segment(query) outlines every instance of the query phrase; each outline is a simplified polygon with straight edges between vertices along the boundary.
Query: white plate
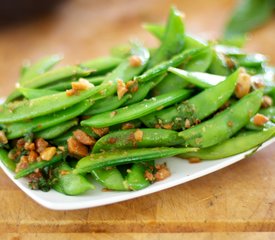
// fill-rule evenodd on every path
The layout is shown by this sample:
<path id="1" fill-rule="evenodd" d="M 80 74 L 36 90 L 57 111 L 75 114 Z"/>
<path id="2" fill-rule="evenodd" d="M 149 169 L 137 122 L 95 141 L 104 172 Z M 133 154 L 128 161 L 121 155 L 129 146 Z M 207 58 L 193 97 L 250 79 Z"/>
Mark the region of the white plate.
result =
<path id="1" fill-rule="evenodd" d="M 230 157 L 218 160 L 206 161 L 195 164 L 190 164 L 189 162 L 179 158 L 169 158 L 158 160 L 158 162 L 166 162 L 172 174 L 170 177 L 164 180 L 153 184 L 145 189 L 133 192 L 103 192 L 102 187 L 95 183 L 96 187 L 96 190 L 92 190 L 81 196 L 66 196 L 53 190 L 49 192 L 36 191 L 30 190 L 26 179 L 14 180 L 14 174 L 10 171 L 0 162 L 0 166 L 13 182 L 31 198 L 41 205 L 47 208 L 57 210 L 71 210 L 89 208 L 110 204 L 135 198 L 146 195 L 166 189 L 192 180 L 216 171 L 232 164 L 244 158 L 254 150 L 249 150 L 249 151 Z M 262 145 L 257 151 L 262 149 L 275 142 L 275 137 Z"/>

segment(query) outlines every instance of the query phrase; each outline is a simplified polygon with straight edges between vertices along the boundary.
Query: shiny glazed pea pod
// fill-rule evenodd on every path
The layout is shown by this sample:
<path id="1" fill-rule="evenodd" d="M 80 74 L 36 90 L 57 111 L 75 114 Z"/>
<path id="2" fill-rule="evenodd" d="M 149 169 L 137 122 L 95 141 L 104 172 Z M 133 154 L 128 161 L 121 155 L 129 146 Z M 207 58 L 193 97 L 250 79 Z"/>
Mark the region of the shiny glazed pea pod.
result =
<path id="1" fill-rule="evenodd" d="M 73 171 L 75 173 L 85 173 L 90 172 L 95 169 L 110 166 L 114 166 L 131 163 L 143 161 L 150 161 L 158 158 L 162 158 L 174 156 L 182 153 L 192 151 L 196 151 L 196 148 L 171 148 L 163 147 L 161 148 L 150 148 L 132 149 L 116 151 L 109 153 L 100 153 L 92 154 L 79 160 L 76 167 Z"/>
<path id="2" fill-rule="evenodd" d="M 177 54 L 183 50 L 184 46 L 184 38 L 185 28 L 182 20 L 183 16 L 181 12 L 178 11 L 175 7 L 171 7 L 169 16 L 162 41 L 160 46 L 153 55 L 151 59 L 149 60 L 148 67 L 149 68 L 158 64 L 159 63 L 169 59 L 176 54 Z"/>
<path id="3" fill-rule="evenodd" d="M 229 138 L 233 135 L 248 123 L 251 117 L 256 114 L 260 107 L 263 93 L 259 90 L 257 90 L 245 96 L 236 103 L 219 114 L 213 118 L 202 123 L 189 129 L 183 131 L 179 133 L 179 136 L 183 138 L 186 146 L 198 147 L 203 148 L 209 147 L 219 143 Z"/>
<path id="4" fill-rule="evenodd" d="M 230 97 L 233 93 L 239 74 L 240 70 L 237 70 L 236 72 L 227 77 L 227 79 L 217 85 L 207 89 L 184 102 L 166 109 L 164 109 L 158 112 L 155 112 L 142 118 L 142 122 L 148 127 L 156 127 L 156 126 L 164 128 L 174 129 L 174 130 L 187 128 L 191 126 L 195 123 L 202 120 L 220 108 Z"/>
<path id="5" fill-rule="evenodd" d="M 0 149 L 0 160 L 4 165 L 6 167 L 10 170 L 14 172 L 16 167 L 16 163 L 8 157 L 8 153 L 5 149 L 1 148 Z"/>
<path id="6" fill-rule="evenodd" d="M 157 129 L 153 128 L 151 129 L 146 128 L 142 129 L 134 129 L 124 130 L 112 132 L 100 138 L 96 143 L 93 148 L 93 153 L 97 153 L 103 151 L 113 151 L 117 149 L 143 148 L 148 147 L 162 147 L 173 146 L 178 145 L 183 143 L 183 138 L 179 137 L 177 132 L 175 131 L 163 129 Z"/>
<path id="7" fill-rule="evenodd" d="M 53 189 L 66 195 L 74 196 L 83 194 L 89 190 L 91 190 L 95 189 L 94 185 L 84 176 L 79 174 L 74 174 L 72 173 L 72 169 L 67 163 L 63 162 L 55 171 L 57 176 L 57 182 L 53 184 Z"/>
<path id="8" fill-rule="evenodd" d="M 134 163 L 127 175 L 125 180 L 127 181 L 129 189 L 134 190 L 140 190 L 145 188 L 151 185 L 151 183 L 145 176 L 145 170 L 150 171 L 150 167 L 151 167 L 155 166 L 150 162 L 142 162 L 138 163 Z"/>
<path id="9" fill-rule="evenodd" d="M 71 96 L 67 96 L 66 92 L 57 93 L 49 96 L 44 96 L 39 98 L 33 99 L 27 101 L 23 101 L 22 104 L 18 104 L 18 106 L 10 105 L 8 104 L 0 106 L 0 123 L 8 123 L 20 121 L 42 116 L 53 113 L 58 111 L 63 110 L 76 104 L 86 99 L 91 97 L 105 88 L 105 86 L 101 85 L 100 86 L 91 88 L 86 90 L 80 91 L 76 94 Z"/>
<path id="10" fill-rule="evenodd" d="M 93 115 L 102 113 L 107 111 L 111 111 L 118 108 L 131 98 L 131 94 L 127 94 L 124 96 L 120 99 L 119 100 L 117 96 L 110 96 L 103 99 L 101 99 L 97 101 L 86 111 L 81 115 L 87 116 L 91 116 Z"/>
<path id="11" fill-rule="evenodd" d="M 118 109 L 114 111 L 101 113 L 81 122 L 81 126 L 90 126 L 99 128 L 104 127 L 110 126 L 124 122 L 125 122 L 139 118 L 166 106 L 168 106 L 187 98 L 190 94 L 190 91 L 182 89 L 184 90 L 179 90 L 156 97 Z"/>
<path id="12" fill-rule="evenodd" d="M 18 179 L 26 176 L 32 173 L 37 169 L 40 169 L 53 165 L 58 162 L 62 161 L 63 157 L 62 153 L 57 155 L 55 155 L 52 159 L 48 161 L 43 161 L 37 162 L 30 164 L 29 165 L 27 168 L 21 170 L 15 175 L 15 179 Z"/>
<path id="13" fill-rule="evenodd" d="M 58 91 L 46 89 L 39 89 L 25 88 L 21 87 L 18 89 L 22 95 L 26 98 L 30 100 L 31 99 L 40 98 L 38 97 L 46 96 L 58 93 Z"/>
<path id="14" fill-rule="evenodd" d="M 36 132 L 35 136 L 38 137 L 45 139 L 52 139 L 58 137 L 74 126 L 75 126 L 78 124 L 78 120 L 76 119 L 72 119 L 74 120 L 70 120 L 45 129 L 41 131 Z"/>
<path id="15" fill-rule="evenodd" d="M 167 61 L 161 63 L 149 69 L 142 74 L 134 78 L 136 80 L 139 82 L 145 82 L 150 80 L 155 77 L 165 73 L 169 67 L 176 67 L 182 64 L 184 64 L 191 60 L 193 58 L 205 51 L 207 51 L 207 48 L 203 47 L 204 48 L 198 48 L 194 49 L 186 50 L 177 55 L 176 55 L 171 59 Z"/>
<path id="16" fill-rule="evenodd" d="M 222 76 L 205 73 L 197 72 L 190 72 L 180 69 L 171 67 L 167 70 L 170 72 L 180 77 L 189 83 L 204 89 L 211 87 L 220 83 L 226 79 L 226 77 Z"/>
<path id="17" fill-rule="evenodd" d="M 64 67 L 46 72 L 43 74 L 37 76 L 24 82 L 23 88 L 24 87 L 33 88 L 37 88 L 53 83 L 60 81 L 76 79 L 87 76 L 91 73 L 91 70 L 83 69 L 77 66 L 66 66 Z M 6 102 L 7 103 L 21 96 L 21 93 L 17 90 L 16 90 L 8 96 Z"/>
<path id="18" fill-rule="evenodd" d="M 91 69 L 97 71 L 94 73 L 99 74 L 105 73 L 115 68 L 120 64 L 122 63 L 123 59 L 121 58 L 116 57 L 112 56 L 107 56 L 109 57 L 102 57 L 94 59 L 82 63 L 79 65 L 83 68 Z"/>
<path id="19" fill-rule="evenodd" d="M 122 175 L 118 169 L 114 167 L 112 168 L 107 168 L 109 169 L 101 168 L 100 168 L 92 170 L 91 171 L 92 176 L 96 179 L 97 183 L 98 182 L 106 188 L 111 190 L 122 191 L 129 190 L 127 182 L 124 179 Z"/>
<path id="20" fill-rule="evenodd" d="M 235 70 L 228 67 L 226 59 L 225 55 L 222 54 L 217 52 L 214 48 L 213 50 L 212 55 L 212 61 L 208 69 L 209 73 L 215 74 L 216 75 L 227 76 L 232 73 L 232 70 Z"/>
<path id="21" fill-rule="evenodd" d="M 48 56 L 39 60 L 35 63 L 29 66 L 22 76 L 21 78 L 20 76 L 19 82 L 22 86 L 26 82 L 27 82 L 31 79 L 48 71 L 63 59 L 63 57 L 59 55 L 51 55 L 53 56 Z"/>
<path id="22" fill-rule="evenodd" d="M 180 89 L 186 88 L 188 86 L 188 82 L 187 82 L 181 78 L 172 74 L 167 74 L 167 76 L 165 76 L 163 80 L 152 89 L 151 94 L 153 96 L 157 96 L 163 94 Z"/>
<path id="23" fill-rule="evenodd" d="M 33 132 L 37 132 L 64 122 L 68 120 L 72 119 L 78 116 L 86 110 L 94 103 L 89 100 L 88 100 L 81 102 L 67 109 L 48 115 L 43 116 L 29 120 L 25 121 L 6 124 L 5 127 L 7 131 L 7 138 L 10 139 L 14 139 L 23 136 L 28 133 Z"/>
<path id="24" fill-rule="evenodd" d="M 210 147 L 199 149 L 197 152 L 180 154 L 179 157 L 186 158 L 190 158 L 194 157 L 198 158 L 202 160 L 212 160 L 224 158 L 232 156 L 246 151 L 254 148 L 260 145 L 275 135 L 275 127 L 266 130 L 258 131 L 247 131 L 216 145 Z"/>
<path id="25" fill-rule="evenodd" d="M 151 89 L 155 87 L 157 85 L 164 80 L 165 76 L 166 75 L 161 75 L 155 78 L 155 79 L 148 82 L 142 83 L 138 85 L 138 90 L 139 91 L 132 93 L 132 97 L 128 100 L 121 106 L 125 106 L 133 104 L 141 101 L 145 99 Z"/>

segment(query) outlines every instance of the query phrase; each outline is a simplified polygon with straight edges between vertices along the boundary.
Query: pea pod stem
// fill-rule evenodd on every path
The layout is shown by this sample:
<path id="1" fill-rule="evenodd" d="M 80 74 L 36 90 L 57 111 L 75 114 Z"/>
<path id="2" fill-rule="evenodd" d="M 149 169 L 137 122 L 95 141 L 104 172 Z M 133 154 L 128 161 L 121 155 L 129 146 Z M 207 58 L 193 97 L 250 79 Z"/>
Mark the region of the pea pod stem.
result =
<path id="1" fill-rule="evenodd" d="M 142 161 L 148 161 L 153 160 L 158 158 L 162 158 L 174 156 L 185 152 L 198 150 L 194 148 L 168 148 L 162 147 L 164 148 L 150 148 L 132 149 L 126 150 L 116 151 L 109 153 L 102 153 L 92 154 L 79 160 L 74 171 L 72 172 L 76 173 L 81 173 L 90 172 L 95 169 L 110 166 L 114 166 L 124 164 L 137 162 Z"/>

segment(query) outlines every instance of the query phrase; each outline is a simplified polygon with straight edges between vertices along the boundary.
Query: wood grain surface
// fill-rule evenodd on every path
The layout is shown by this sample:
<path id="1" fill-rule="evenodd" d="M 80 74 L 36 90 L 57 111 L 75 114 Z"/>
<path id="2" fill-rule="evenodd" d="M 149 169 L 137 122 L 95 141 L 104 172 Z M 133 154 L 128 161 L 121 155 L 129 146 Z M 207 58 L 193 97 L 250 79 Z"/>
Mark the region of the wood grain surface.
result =
<path id="1" fill-rule="evenodd" d="M 23 240 L 28 239 L 84 239 L 89 235 L 84 236 L 65 234 L 69 232 L 94 232 L 89 237 L 93 239 L 195 239 L 275 239 L 274 234 L 270 233 L 222 233 L 218 234 L 204 233 L 183 235 L 179 232 L 236 232 L 275 231 L 275 149 L 273 144 L 266 149 L 242 161 L 217 172 L 193 181 L 158 193 L 132 200 L 107 206 L 77 211 L 53 211 L 45 209 L 34 202 L 23 193 L 0 171 L 0 227 L 1 239 Z M 74 0 L 66 2 L 50 15 L 25 24 L 21 24 L 0 30 L 0 97 L 6 96 L 13 88 L 18 76 L 18 69 L 24 59 L 35 60 L 42 56 L 54 53 L 64 53 L 65 58 L 63 64 L 73 64 L 94 57 L 108 54 L 108 49 L 119 43 L 126 43 L 129 38 L 137 37 L 144 40 L 147 45 L 155 44 L 155 40 L 139 26 L 144 22 L 164 22 L 169 7 L 172 2 L 186 13 L 187 31 L 213 39 L 219 35 L 235 1 L 231 0 L 209 0 L 177 1 L 141 0 L 129 1 L 123 0 L 109 1 L 105 0 L 99 1 Z M 247 46 L 247 50 L 261 52 L 269 56 L 271 63 L 275 64 L 275 17 L 263 27 L 253 32 Z M 35 232 L 41 234 L 24 236 L 20 234 Z M 45 235 L 41 233 L 57 233 L 61 234 Z"/>

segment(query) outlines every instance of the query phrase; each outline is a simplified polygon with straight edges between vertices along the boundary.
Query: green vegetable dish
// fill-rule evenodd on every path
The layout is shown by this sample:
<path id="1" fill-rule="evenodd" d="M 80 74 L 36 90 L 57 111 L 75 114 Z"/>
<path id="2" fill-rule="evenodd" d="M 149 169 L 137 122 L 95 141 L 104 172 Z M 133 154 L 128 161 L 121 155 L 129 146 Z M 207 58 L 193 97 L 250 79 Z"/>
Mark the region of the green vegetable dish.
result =
<path id="1" fill-rule="evenodd" d="M 15 172 L 15 178 L 27 177 L 30 188 L 45 191 L 52 189 L 67 195 L 79 195 L 94 188 L 92 178 L 108 190 L 126 191 L 139 190 L 170 176 L 169 165 L 155 163 L 156 159 L 174 156 L 178 156 L 195 162 L 225 158 L 254 148 L 274 137 L 275 131 L 275 84 L 274 80 L 275 68 L 269 65 L 266 57 L 257 53 L 246 53 L 238 47 L 209 42 L 186 33 L 182 15 L 176 8 L 172 6 L 166 25 L 147 24 L 143 27 L 161 41 L 158 48 L 146 48 L 139 42 L 131 42 L 126 46 L 113 48 L 110 56 L 95 59 L 73 66 L 54 68 L 61 58 L 55 55 L 44 58 L 31 65 L 22 67 L 17 89 L 11 93 L 0 107 L 0 159 L 7 168 Z"/>

